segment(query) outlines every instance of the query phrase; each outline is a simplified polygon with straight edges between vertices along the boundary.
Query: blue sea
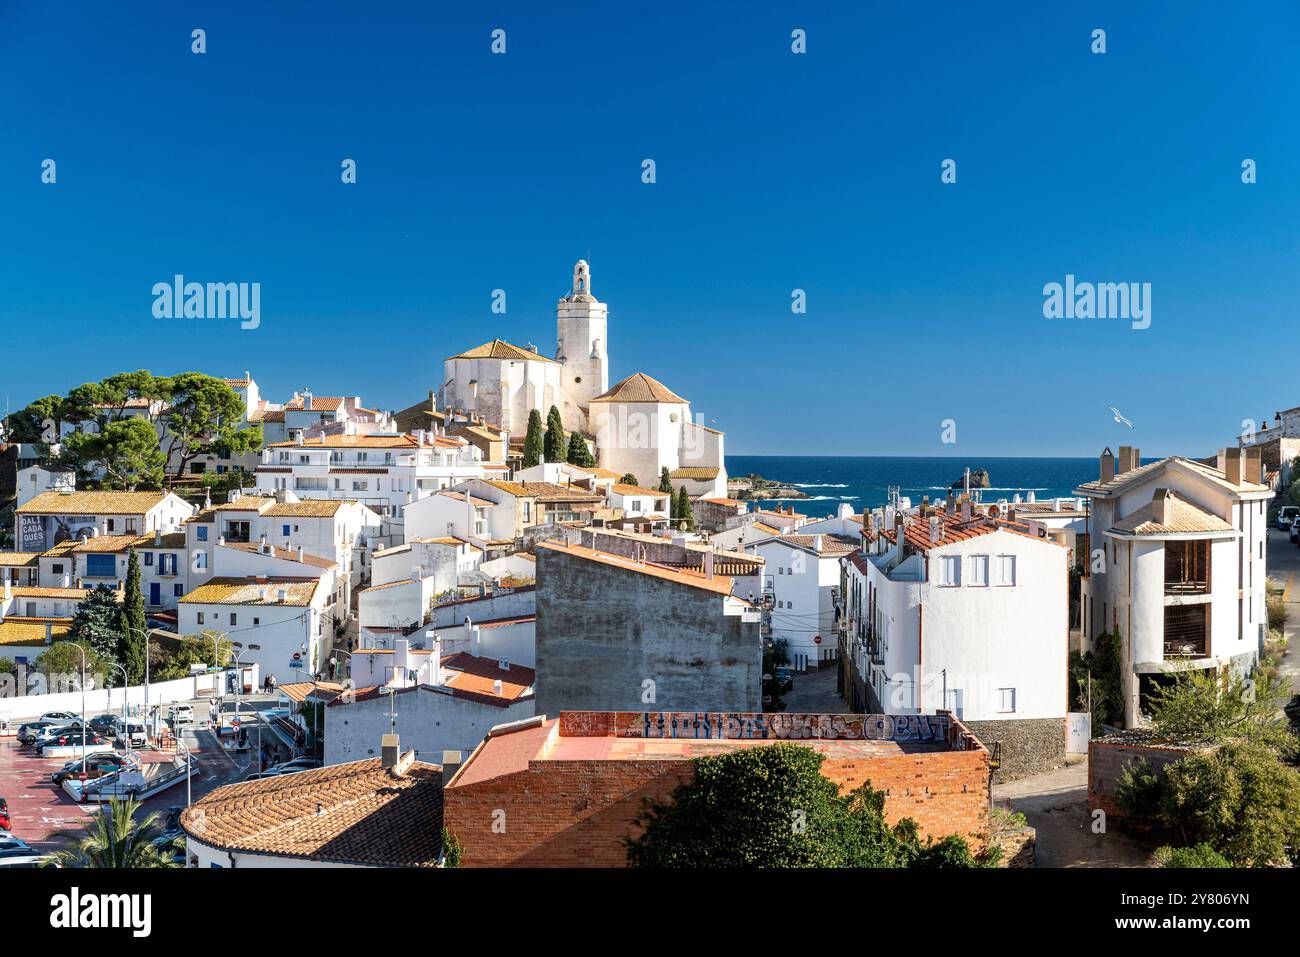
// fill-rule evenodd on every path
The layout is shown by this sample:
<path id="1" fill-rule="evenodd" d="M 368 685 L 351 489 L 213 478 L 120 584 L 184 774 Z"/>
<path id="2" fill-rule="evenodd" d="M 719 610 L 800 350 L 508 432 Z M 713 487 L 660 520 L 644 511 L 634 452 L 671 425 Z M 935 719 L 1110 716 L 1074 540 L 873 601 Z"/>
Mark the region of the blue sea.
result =
<path id="1" fill-rule="evenodd" d="M 900 486 L 900 493 L 918 506 L 923 496 L 944 497 L 952 483 L 961 479 L 964 467 L 987 469 L 991 487 L 982 491 L 983 501 L 992 502 L 1020 493 L 1023 499 L 1032 491 L 1039 499 L 1069 495 L 1078 484 L 1097 478 L 1097 459 L 1093 458 L 933 457 L 828 457 L 728 455 L 725 459 L 729 476 L 740 477 L 755 473 L 766 479 L 788 484 L 812 497 L 808 499 L 776 500 L 802 504 L 804 513 L 815 515 L 829 514 L 842 502 L 852 505 L 855 512 L 887 504 L 889 486 Z"/>

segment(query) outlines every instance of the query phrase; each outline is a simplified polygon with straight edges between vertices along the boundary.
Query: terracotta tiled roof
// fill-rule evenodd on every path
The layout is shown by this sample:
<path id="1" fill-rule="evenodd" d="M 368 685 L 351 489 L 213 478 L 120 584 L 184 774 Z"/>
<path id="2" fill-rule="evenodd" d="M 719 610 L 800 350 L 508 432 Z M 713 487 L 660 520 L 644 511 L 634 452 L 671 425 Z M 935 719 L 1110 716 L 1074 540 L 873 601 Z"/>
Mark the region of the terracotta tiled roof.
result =
<path id="1" fill-rule="evenodd" d="M 1076 493 L 1096 497 L 1107 497 L 1121 491 L 1136 482 L 1150 478 L 1168 469 L 1181 468 L 1210 481 L 1223 489 L 1234 491 L 1259 492 L 1268 491 L 1268 486 L 1246 482 L 1236 486 L 1226 480 L 1225 473 L 1216 468 L 1183 456 L 1171 456 L 1121 473 L 1106 482 L 1096 480 L 1081 484 L 1075 489 Z"/>
<path id="2" fill-rule="evenodd" d="M 270 422 L 285 422 L 285 412 L 282 410 L 254 410 L 249 414 L 248 419 L 251 424 L 265 423 Z"/>
<path id="3" fill-rule="evenodd" d="M 142 515 L 165 500 L 169 493 L 161 491 L 128 492 L 122 491 L 76 491 L 68 493 L 49 491 L 37 496 L 14 511 L 19 514 L 106 515 Z"/>
<path id="4" fill-rule="evenodd" d="M 435 765 L 415 761 L 400 775 L 381 767 L 381 758 L 370 759 L 221 787 L 204 797 L 182 814 L 181 826 L 191 838 L 218 849 L 284 856 L 326 862 L 382 867 L 434 867 L 441 853 L 442 813 L 442 769 Z"/>
<path id="5" fill-rule="evenodd" d="M 607 391 L 593 398 L 590 402 L 658 403 L 686 404 L 687 400 L 679 396 L 655 379 L 643 373 L 637 373 L 617 383 Z"/>
<path id="6" fill-rule="evenodd" d="M 337 568 L 337 562 L 323 557 L 304 552 L 300 557 L 297 548 L 276 547 L 268 545 L 268 549 L 274 547 L 273 554 L 269 551 L 263 557 L 278 559 L 288 561 L 299 562 L 303 564 L 324 569 Z M 259 543 L 238 543 L 226 542 L 223 547 L 235 549 L 250 554 L 261 555 Z"/>
<path id="7" fill-rule="evenodd" d="M 571 467 L 588 473 L 598 478 L 621 479 L 623 474 L 612 470 L 598 467 L 584 467 L 575 465 Z"/>
<path id="8" fill-rule="evenodd" d="M 19 567 L 37 564 L 41 553 L 27 552 L 6 552 L 0 551 L 0 567 Z"/>
<path id="9" fill-rule="evenodd" d="M 344 500 L 309 499 L 296 502 L 273 503 L 263 514 L 268 517 L 297 517 L 301 518 L 322 517 L 332 517 L 352 502 Z"/>
<path id="10" fill-rule="evenodd" d="M 456 673 L 444 676 L 444 686 L 460 691 L 512 701 L 526 694 L 534 684 L 536 676 L 534 669 L 512 664 L 508 670 L 500 668 L 496 659 L 477 657 L 465 652 L 443 657 L 441 664 L 443 668 Z M 494 683 L 499 679 L 502 683 L 502 690 L 498 695 Z"/>
<path id="11" fill-rule="evenodd" d="M 438 494 L 454 500 L 464 502 L 466 498 L 465 493 L 448 490 L 444 490 L 437 493 Z M 469 496 L 471 503 L 476 507 L 488 507 L 497 504 L 488 500 L 479 498 L 474 496 Z M 490 484 L 498 484 L 494 482 Z"/>
<path id="12" fill-rule="evenodd" d="M 499 339 L 495 339 L 456 355 L 448 357 L 449 360 L 460 359 L 500 359 L 530 361 L 541 361 L 555 363 L 556 360 L 543 356 L 533 351 L 516 346 Z"/>
<path id="13" fill-rule="evenodd" d="M 162 536 L 157 543 L 154 534 L 140 535 L 108 535 L 92 537 L 83 542 L 78 542 L 69 550 L 76 553 L 124 553 L 130 548 L 142 549 L 155 547 L 168 548 L 179 548 L 185 546 L 185 533 L 170 533 Z"/>
<path id="14" fill-rule="evenodd" d="M 724 506 L 743 506 L 748 504 L 742 500 L 727 498 L 703 498 L 701 501 Z"/>
<path id="15" fill-rule="evenodd" d="M 358 591 L 358 595 L 363 595 L 372 592 L 397 587 L 417 584 L 415 579 L 408 578 L 376 585 L 372 585 Z"/>
<path id="16" fill-rule="evenodd" d="M 1003 531 L 1061 547 L 1066 547 L 1052 539 L 1031 534 L 1028 525 L 989 517 L 976 512 L 970 521 L 964 523 L 960 517 L 937 509 L 934 513 L 940 519 L 940 534 L 937 542 L 931 542 L 928 518 L 916 516 L 905 525 L 905 538 L 907 543 L 919 551 L 925 551 L 999 531 Z M 892 527 L 880 532 L 881 536 L 892 543 L 897 539 Z"/>
<path id="17" fill-rule="evenodd" d="M 329 435 L 305 438 L 301 446 L 294 440 L 269 444 L 268 448 L 346 448 L 375 449 L 402 449 L 419 447 L 418 439 L 408 434 L 390 434 L 373 433 L 361 435 Z"/>
<path id="18" fill-rule="evenodd" d="M 586 501 L 594 503 L 604 502 L 603 497 L 585 490 L 551 482 L 514 482 L 485 479 L 486 484 L 517 497 L 534 497 L 541 501 Z"/>
<path id="19" fill-rule="evenodd" d="M 720 473 L 720 469 L 716 467 L 681 467 L 670 472 L 670 478 L 689 480 L 715 480 Z"/>
<path id="20" fill-rule="evenodd" d="M 305 397 L 300 396 L 289 400 L 284 405 L 285 410 L 330 411 L 337 411 L 345 402 L 344 397 L 332 396 L 313 396 L 311 408 L 306 410 L 305 403 Z"/>
<path id="21" fill-rule="evenodd" d="M 57 587 L 13 587 L 11 591 L 12 596 L 20 598 L 56 598 L 81 600 L 89 595 L 90 589 L 65 588 Z M 116 594 L 121 595 L 120 591 Z"/>
<path id="22" fill-rule="evenodd" d="M 301 579 L 271 578 L 264 580 L 245 578 L 214 578 L 194 589 L 178 600 L 182 603 L 229 605 L 279 606 L 306 607 L 310 604 L 321 579 Z M 287 592 L 287 598 L 283 602 L 278 599 L 278 592 L 282 589 Z M 259 597 L 263 590 L 267 593 L 265 598 Z"/>
<path id="23" fill-rule="evenodd" d="M 1120 532 L 1139 535 L 1191 533 L 1212 533 L 1217 532 L 1232 533 L 1237 530 L 1228 522 L 1169 492 L 1165 502 L 1166 513 L 1164 522 L 1157 522 L 1154 517 L 1155 502 L 1151 502 L 1135 510 L 1115 523 L 1113 529 Z"/>
<path id="24" fill-rule="evenodd" d="M 837 557 L 844 555 L 856 550 L 859 546 L 855 540 L 848 538 L 831 534 L 824 533 L 819 535 L 803 534 L 787 534 L 759 544 L 770 544 L 774 542 L 785 543 L 804 549 L 812 551 L 817 551 L 818 538 L 820 540 L 820 549 L 817 553 L 822 556 Z"/>
<path id="25" fill-rule="evenodd" d="M 0 624 L 0 646 L 39 646 L 45 644 L 46 632 L 46 623 L 50 625 L 52 639 L 58 640 L 69 634 L 72 618 L 23 618 L 8 616 Z"/>
<path id="26" fill-rule="evenodd" d="M 611 486 L 612 491 L 618 494 L 626 496 L 651 496 L 661 498 L 666 498 L 673 493 L 664 492 L 654 489 L 646 488 L 638 486 L 617 483 Z"/>
<path id="27" fill-rule="evenodd" d="M 730 577 L 718 575 L 708 579 L 703 573 L 682 569 L 674 569 L 658 565 L 637 562 L 629 558 L 577 545 L 565 545 L 551 541 L 537 543 L 537 548 L 561 553 L 657 578 L 663 580 L 730 596 L 734 584 Z"/>
<path id="28" fill-rule="evenodd" d="M 293 701 L 300 702 L 310 697 L 329 702 L 344 694 L 347 688 L 344 684 L 332 682 L 318 682 L 304 681 L 277 685 L 275 690 L 283 694 Z"/>
<path id="29" fill-rule="evenodd" d="M 260 511 L 264 508 L 275 503 L 275 498 L 268 496 L 241 496 L 231 502 L 217 504 L 212 506 L 212 511 Z"/>

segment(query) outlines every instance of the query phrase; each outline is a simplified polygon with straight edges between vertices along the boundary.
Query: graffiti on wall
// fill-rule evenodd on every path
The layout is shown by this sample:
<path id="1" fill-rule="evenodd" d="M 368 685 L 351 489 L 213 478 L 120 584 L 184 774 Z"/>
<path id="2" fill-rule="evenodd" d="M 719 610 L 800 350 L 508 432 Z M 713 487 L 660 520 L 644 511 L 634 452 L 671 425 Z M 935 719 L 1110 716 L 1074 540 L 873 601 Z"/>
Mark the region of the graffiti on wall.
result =
<path id="1" fill-rule="evenodd" d="M 808 740 L 868 740 L 945 743 L 948 738 L 950 725 L 947 715 L 887 715 L 681 712 L 562 712 L 561 733 L 567 736 L 607 736 L 634 738 Z"/>

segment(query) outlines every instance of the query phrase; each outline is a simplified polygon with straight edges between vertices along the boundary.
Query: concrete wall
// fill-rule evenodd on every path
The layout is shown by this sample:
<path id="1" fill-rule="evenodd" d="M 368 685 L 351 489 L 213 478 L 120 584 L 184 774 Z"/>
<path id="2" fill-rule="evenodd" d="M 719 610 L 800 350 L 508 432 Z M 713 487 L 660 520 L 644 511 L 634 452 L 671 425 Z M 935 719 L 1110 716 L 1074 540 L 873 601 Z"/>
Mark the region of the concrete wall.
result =
<path id="1" fill-rule="evenodd" d="M 403 751 L 414 749 L 419 760 L 441 764 L 443 750 L 461 750 L 467 757 L 495 725 L 533 717 L 535 702 L 531 697 L 519 700 L 506 707 L 460 698 L 440 689 L 421 686 L 391 697 L 387 695 L 348 704 L 333 703 L 325 709 L 326 765 L 366 759 L 379 755 L 382 736 L 391 730 L 390 704 L 394 705 L 397 716 L 395 720 Z"/>
<path id="2" fill-rule="evenodd" d="M 78 691 L 25 695 L 14 697 L 14 675 L 0 675 L 0 714 L 13 721 L 34 718 L 51 710 L 66 710 L 80 713 L 82 706 L 82 693 Z M 225 686 L 224 673 L 206 674 L 168 681 L 151 683 L 147 692 L 150 705 L 192 700 L 202 691 L 211 691 L 218 680 Z M 124 693 L 128 705 L 132 708 L 145 702 L 145 690 L 143 684 L 126 688 L 101 688 L 85 691 L 85 706 L 89 714 L 121 709 Z M 253 684 L 257 685 L 259 678 L 254 670 Z"/>
<path id="3" fill-rule="evenodd" d="M 725 598 L 720 594 L 544 548 L 538 550 L 537 620 L 538 713 L 556 714 L 561 710 L 644 710 L 645 681 L 654 681 L 654 707 L 660 710 L 761 711 L 761 646 L 757 623 L 742 623 L 739 616 L 723 616 Z"/>

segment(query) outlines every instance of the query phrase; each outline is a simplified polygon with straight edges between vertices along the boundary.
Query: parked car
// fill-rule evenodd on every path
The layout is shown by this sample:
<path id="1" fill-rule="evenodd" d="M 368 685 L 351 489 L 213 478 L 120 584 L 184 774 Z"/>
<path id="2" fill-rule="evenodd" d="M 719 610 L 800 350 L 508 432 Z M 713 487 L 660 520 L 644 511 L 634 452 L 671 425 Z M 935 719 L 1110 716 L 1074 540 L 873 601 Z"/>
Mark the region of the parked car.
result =
<path id="1" fill-rule="evenodd" d="M 119 720 L 116 739 L 133 747 L 145 747 L 148 743 L 148 734 L 146 726 L 143 722 L 135 719 L 128 719 L 124 721 Z"/>
<path id="2" fill-rule="evenodd" d="M 88 756 L 84 762 L 84 768 L 87 779 L 94 779 L 119 770 L 125 767 L 134 767 L 137 762 L 115 752 L 102 752 Z M 61 786 L 64 781 L 70 778 L 78 778 L 83 768 L 83 762 L 80 757 L 69 761 L 58 770 L 52 773 L 51 780 L 57 786 Z"/>
<path id="3" fill-rule="evenodd" d="M 309 757 L 299 757 L 283 763 L 273 766 L 282 773 L 286 773 L 292 771 L 317 769 L 324 766 L 320 759 Z"/>
<path id="4" fill-rule="evenodd" d="M 116 715 L 108 714 L 103 714 L 89 720 L 88 725 L 93 731 L 103 735 L 114 735 L 118 718 Z"/>
<path id="5" fill-rule="evenodd" d="M 174 726 L 184 723 L 193 723 L 193 710 L 191 705 L 187 704 L 177 704 L 172 707 L 169 712 L 169 718 Z"/>
<path id="6" fill-rule="evenodd" d="M 1289 534 L 1290 541 L 1294 544 L 1300 544 L 1300 518 L 1298 518 L 1290 525 Z"/>
<path id="7" fill-rule="evenodd" d="M 88 730 L 83 733 L 81 728 L 73 731 L 60 733 L 42 747 L 57 746 L 102 746 L 110 744 L 109 740 Z"/>
<path id="8" fill-rule="evenodd" d="M 6 799 L 0 796 L 0 831 L 10 831 L 12 827 L 11 817 Z"/>
<path id="9" fill-rule="evenodd" d="M 45 859 L 45 855 L 33 848 L 24 841 L 14 838 L 0 839 L 0 867 L 39 867 Z"/>
<path id="10" fill-rule="evenodd" d="M 41 716 L 40 720 L 56 721 L 65 720 L 80 719 L 80 715 L 73 712 L 65 711 L 52 711 L 46 713 Z"/>
<path id="11" fill-rule="evenodd" d="M 1300 518 L 1300 506 L 1282 506 L 1278 511 L 1276 519 L 1278 528 L 1284 531 L 1289 529 L 1292 525 L 1296 518 Z"/>
<path id="12" fill-rule="evenodd" d="M 258 780 L 266 778 L 278 776 L 281 772 L 275 768 L 268 770 L 251 772 L 241 779 L 240 783 Z"/>
<path id="13" fill-rule="evenodd" d="M 21 725 L 17 737 L 18 742 L 22 745 L 29 745 L 38 737 L 45 732 L 55 728 L 67 726 L 70 722 L 66 720 L 55 721 L 51 720 L 39 720 Z"/>
<path id="14" fill-rule="evenodd" d="M 79 722 L 76 724 L 56 725 L 43 729 L 29 744 L 33 749 L 38 750 L 49 745 L 58 738 L 74 734 L 79 740 L 83 730 Z M 86 736 L 88 740 L 94 734 L 86 728 Z"/>

